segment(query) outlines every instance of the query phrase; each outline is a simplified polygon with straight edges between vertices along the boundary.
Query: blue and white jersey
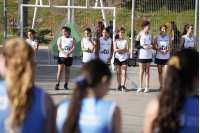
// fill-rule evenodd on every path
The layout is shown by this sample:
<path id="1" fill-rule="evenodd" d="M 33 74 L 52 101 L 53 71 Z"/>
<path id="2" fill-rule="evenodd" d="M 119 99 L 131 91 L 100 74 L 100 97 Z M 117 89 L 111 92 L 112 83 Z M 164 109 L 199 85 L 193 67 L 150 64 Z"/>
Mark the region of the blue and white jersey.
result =
<path id="1" fill-rule="evenodd" d="M 99 37 L 100 43 L 99 56 L 100 60 L 101 60 L 105 63 L 106 63 L 108 58 L 110 58 L 111 50 L 111 45 L 112 39 L 111 38 L 107 38 L 109 39 L 105 41 L 102 36 L 100 39 Z"/>
<path id="2" fill-rule="evenodd" d="M 142 32 L 138 33 L 140 34 L 140 46 L 151 46 L 151 39 L 152 35 L 153 34 L 149 33 L 146 35 Z M 152 49 L 139 49 L 138 55 L 138 59 L 152 59 Z"/>
<path id="3" fill-rule="evenodd" d="M 24 120 L 23 120 L 22 124 L 19 128 L 15 133 L 42 133 L 44 128 L 44 124 L 46 120 L 46 115 L 44 107 L 44 92 L 40 89 L 34 86 L 34 93 L 33 98 L 30 109 L 28 111 L 26 115 Z M 9 102 L 7 95 L 6 87 L 6 83 L 4 81 L 0 81 L 0 133 L 8 133 L 12 132 L 12 130 L 8 125 L 8 118 L 10 117 L 12 109 L 12 105 Z"/>
<path id="4" fill-rule="evenodd" d="M 64 38 L 66 37 L 62 36 L 61 41 L 61 47 L 64 52 L 68 52 L 72 49 L 73 45 L 73 37 L 70 36 L 69 38 Z M 59 57 L 65 57 L 65 53 L 64 55 L 63 53 L 59 51 Z M 70 54 L 69 57 L 72 57 L 72 54 Z"/>
<path id="5" fill-rule="evenodd" d="M 182 133 L 199 133 L 199 97 L 193 97 L 195 98 L 187 97 L 185 100 L 180 117 L 179 122 L 180 127 L 179 132 Z"/>
<path id="6" fill-rule="evenodd" d="M 116 58 L 121 62 L 126 60 L 128 58 L 127 53 L 120 52 L 116 52 L 115 57 Z M 123 49 L 127 47 L 126 44 L 127 44 L 127 40 L 125 38 L 121 43 L 117 38 L 116 41 L 118 50 L 119 49 Z"/>
<path id="7" fill-rule="evenodd" d="M 80 109 L 78 125 L 79 125 L 79 132 L 82 133 L 112 133 L 112 120 L 115 108 L 116 108 L 116 104 L 111 102 L 110 102 L 95 98 L 84 98 L 82 101 L 81 107 Z M 67 117 L 69 104 L 70 104 L 70 100 L 66 100 L 58 106 L 57 114 L 57 118 L 56 123 L 58 133 L 62 133 L 63 126 L 65 121 Z"/>
<path id="8" fill-rule="evenodd" d="M 166 34 L 164 38 L 161 37 L 161 35 L 157 35 L 157 48 L 160 50 L 165 51 L 169 49 L 169 35 Z M 156 58 L 159 59 L 169 59 L 170 58 L 170 54 L 168 51 L 165 55 L 158 51 L 156 53 Z"/>
<path id="9" fill-rule="evenodd" d="M 90 50 L 88 51 L 84 51 L 83 53 L 83 57 L 82 62 L 89 62 L 91 60 L 95 59 L 95 55 L 94 50 Z M 91 42 L 87 40 L 84 38 L 83 37 L 84 48 L 88 48 L 92 46 Z M 94 40 L 91 36 L 91 40 L 94 44 Z"/>
<path id="10" fill-rule="evenodd" d="M 192 34 L 190 39 L 187 35 L 183 35 L 185 36 L 181 36 L 185 38 L 185 41 L 183 45 L 185 49 L 189 49 L 189 47 L 190 47 L 194 48 L 195 36 L 193 35 Z"/>

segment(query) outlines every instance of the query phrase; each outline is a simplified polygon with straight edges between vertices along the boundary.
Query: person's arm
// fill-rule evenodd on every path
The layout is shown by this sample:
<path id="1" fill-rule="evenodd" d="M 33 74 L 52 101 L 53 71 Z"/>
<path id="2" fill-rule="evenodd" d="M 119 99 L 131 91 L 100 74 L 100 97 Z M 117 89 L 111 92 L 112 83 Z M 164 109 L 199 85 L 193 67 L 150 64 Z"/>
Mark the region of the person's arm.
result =
<path id="1" fill-rule="evenodd" d="M 55 107 L 51 98 L 48 94 L 45 93 L 44 98 L 44 105 L 46 116 L 46 120 L 44 126 L 44 132 L 42 133 L 53 133 L 57 132 L 56 129 L 56 107 Z"/>
<path id="2" fill-rule="evenodd" d="M 148 49 L 148 46 L 140 46 L 140 34 L 138 34 L 136 38 L 135 47 L 135 48 L 139 50 L 140 49 Z"/>
<path id="3" fill-rule="evenodd" d="M 73 37 L 73 44 L 72 48 L 68 53 L 69 55 L 73 53 L 76 49 L 76 41 Z"/>
<path id="4" fill-rule="evenodd" d="M 153 42 L 154 44 L 153 39 L 153 35 L 152 33 L 151 40 L 151 45 L 147 47 L 149 48 L 147 49 L 153 49 Z"/>
<path id="5" fill-rule="evenodd" d="M 173 46 L 171 36 L 169 36 L 169 42 L 170 48 L 165 51 L 165 54 L 173 49 Z"/>
<path id="6" fill-rule="evenodd" d="M 39 42 L 37 41 L 34 47 L 34 51 L 37 51 L 39 46 Z"/>
<path id="7" fill-rule="evenodd" d="M 183 36 L 180 41 L 179 48 L 181 50 L 185 49 L 183 47 L 184 41 L 185 43 L 185 38 Z"/>
<path id="8" fill-rule="evenodd" d="M 88 48 L 84 48 L 83 38 L 81 41 L 81 48 L 83 52 L 88 51 Z"/>
<path id="9" fill-rule="evenodd" d="M 97 50 L 96 51 L 97 55 L 97 59 L 99 59 L 99 55 L 100 45 L 100 39 L 98 39 L 97 46 Z"/>
<path id="10" fill-rule="evenodd" d="M 59 51 L 60 52 L 64 54 L 68 57 L 68 54 L 64 51 L 62 50 L 61 45 L 61 38 L 60 36 L 57 42 L 57 46 Z"/>
<path id="11" fill-rule="evenodd" d="M 144 117 L 143 132 L 144 133 L 151 133 L 153 132 L 152 125 L 153 122 L 157 116 L 158 111 L 159 107 L 159 104 L 158 99 L 153 99 L 155 100 L 150 101 L 147 106 L 145 112 Z"/>
<path id="12" fill-rule="evenodd" d="M 124 51 L 122 52 L 127 53 L 129 52 L 129 44 L 127 39 L 126 44 L 126 48 L 124 48 Z"/>
<path id="13" fill-rule="evenodd" d="M 122 132 L 121 129 L 122 131 L 121 124 L 121 117 L 120 113 L 121 115 L 120 110 L 118 107 L 116 107 L 113 115 L 112 122 L 112 133 L 121 133 Z"/>
<path id="14" fill-rule="evenodd" d="M 95 49 L 96 51 L 96 43 L 94 39 L 93 40 L 92 42 L 91 38 L 91 36 L 89 40 L 92 46 L 88 48 L 90 49 L 88 50 L 94 50 Z M 93 43 L 93 41 L 94 41 L 94 42 Z"/>
<path id="15" fill-rule="evenodd" d="M 194 38 L 194 47 L 190 49 L 196 50 L 195 43 L 195 35 Z"/>
<path id="16" fill-rule="evenodd" d="M 157 35 L 154 39 L 153 45 L 153 49 L 156 51 L 160 52 L 160 53 L 164 54 L 164 51 L 161 50 L 155 47 L 157 43 Z"/>
<path id="17" fill-rule="evenodd" d="M 110 63 L 111 60 L 113 55 L 113 41 L 111 41 L 111 49 L 110 56 L 107 60 L 107 63 Z"/>
<path id="18" fill-rule="evenodd" d="M 99 40 L 99 37 L 100 27 L 97 27 L 96 32 L 96 36 Z"/>

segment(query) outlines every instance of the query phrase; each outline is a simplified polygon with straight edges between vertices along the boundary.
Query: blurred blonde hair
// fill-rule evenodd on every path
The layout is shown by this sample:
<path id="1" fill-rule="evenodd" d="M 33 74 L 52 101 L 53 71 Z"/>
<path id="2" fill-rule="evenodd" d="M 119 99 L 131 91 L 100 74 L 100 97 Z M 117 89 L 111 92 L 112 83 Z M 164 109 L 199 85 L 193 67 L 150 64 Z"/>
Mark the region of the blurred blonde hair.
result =
<path id="1" fill-rule="evenodd" d="M 31 105 L 31 101 L 33 97 L 34 90 L 33 89 L 34 75 L 35 71 L 34 56 L 34 52 L 30 45 L 29 45 L 23 40 L 19 38 L 15 38 L 13 39 L 7 40 L 4 44 L 2 48 L 1 53 L 6 59 L 8 64 L 7 68 L 6 79 L 7 93 L 10 104 L 11 102 L 12 108 L 12 112 L 9 119 L 9 124 L 12 129 L 16 130 L 22 123 L 25 117 L 27 112 Z"/>

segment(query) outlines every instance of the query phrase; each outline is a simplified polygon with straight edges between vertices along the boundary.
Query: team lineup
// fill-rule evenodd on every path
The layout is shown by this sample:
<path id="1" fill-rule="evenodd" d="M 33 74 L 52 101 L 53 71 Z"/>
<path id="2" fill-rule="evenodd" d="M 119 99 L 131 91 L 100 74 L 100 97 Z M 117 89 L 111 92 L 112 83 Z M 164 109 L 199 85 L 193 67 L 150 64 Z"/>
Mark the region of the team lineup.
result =
<path id="1" fill-rule="evenodd" d="M 138 49 L 138 60 L 140 69 L 139 76 L 139 87 L 136 92 L 141 92 L 143 89 L 143 76 L 145 72 L 146 85 L 144 91 L 145 92 L 149 92 L 149 78 L 150 76 L 149 71 L 152 60 L 152 50 L 156 50 L 155 64 L 157 64 L 159 79 L 160 86 L 159 90 L 161 90 L 163 86 L 163 73 L 162 67 L 164 66 L 165 75 L 166 74 L 168 67 L 167 63 L 171 56 L 180 50 L 185 49 L 195 49 L 195 37 L 196 36 L 192 35 L 194 30 L 193 25 L 189 24 L 185 25 L 183 33 L 179 32 L 174 22 L 171 22 L 171 35 L 166 34 L 167 32 L 167 25 L 160 25 L 160 33 L 154 37 L 150 32 L 150 21 L 142 21 L 141 24 L 142 29 L 136 37 L 135 48 Z M 126 87 L 125 87 L 127 71 L 127 62 L 129 50 L 129 45 L 128 40 L 124 39 L 125 29 L 122 27 L 117 30 L 117 34 L 115 37 L 116 40 L 113 43 L 110 33 L 111 31 L 109 27 L 102 28 L 102 37 L 100 37 L 101 31 L 99 27 L 95 30 L 98 31 L 96 39 L 91 36 L 91 29 L 87 27 L 84 31 L 85 37 L 81 41 L 81 48 L 83 52 L 82 61 L 82 66 L 87 62 L 96 58 L 101 60 L 109 66 L 111 63 L 112 56 L 114 56 L 114 64 L 116 68 L 118 86 L 116 90 L 119 91 L 127 91 Z M 72 54 L 76 48 L 76 40 L 71 36 L 71 29 L 68 27 L 63 27 L 62 32 L 63 36 L 58 38 L 57 45 L 59 51 L 58 58 L 58 67 L 57 80 L 56 85 L 54 89 L 59 91 L 59 84 L 61 80 L 63 70 L 65 69 L 65 80 L 64 89 L 68 91 L 68 83 L 70 75 L 70 70 L 73 60 Z M 34 30 L 30 29 L 28 32 L 28 38 L 26 42 L 31 45 L 34 50 L 37 51 L 39 45 L 37 40 L 33 37 L 35 36 Z M 103 24 L 99 21 L 99 25 Z M 35 57 L 37 53 L 35 52 Z M 36 57 L 35 61 L 36 63 Z"/>

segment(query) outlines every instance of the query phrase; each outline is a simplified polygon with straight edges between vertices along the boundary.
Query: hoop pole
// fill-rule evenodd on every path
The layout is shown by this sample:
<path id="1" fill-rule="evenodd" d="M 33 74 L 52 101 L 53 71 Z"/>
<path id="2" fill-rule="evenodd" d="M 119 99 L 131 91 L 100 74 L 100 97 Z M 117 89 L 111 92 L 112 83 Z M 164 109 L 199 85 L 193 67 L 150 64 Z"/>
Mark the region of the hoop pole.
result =
<path id="1" fill-rule="evenodd" d="M 86 6 L 88 9 L 89 5 L 89 0 L 86 0 Z"/>
<path id="2" fill-rule="evenodd" d="M 134 31 L 135 27 L 134 29 L 135 21 L 135 0 L 132 0 L 132 19 L 131 32 L 131 55 L 130 53 L 131 57 L 132 58 L 133 58 L 134 46 Z"/>
<path id="3" fill-rule="evenodd" d="M 43 5 L 43 0 L 40 0 L 40 5 Z"/>
<path id="4" fill-rule="evenodd" d="M 95 5 L 95 7 L 98 7 L 98 0 L 96 0 Z"/>
<path id="5" fill-rule="evenodd" d="M 106 18 L 104 9 L 102 9 L 103 20 L 104 22 L 105 27 L 107 27 Z M 103 0 L 100 0 L 101 6 L 102 8 L 103 6 Z"/>
<path id="6" fill-rule="evenodd" d="M 196 0 L 195 9 L 195 30 L 194 34 L 195 38 L 195 46 L 197 49 L 197 37 L 198 33 L 197 35 L 198 29 L 198 18 L 199 14 L 198 16 L 199 6 L 199 0 Z"/>
<path id="7" fill-rule="evenodd" d="M 116 26 L 116 8 L 115 6 L 113 13 L 113 44 L 114 46 L 115 36 L 116 30 L 115 32 Z M 114 57 L 115 59 L 114 55 L 114 51 L 113 54 L 111 62 L 111 66 L 113 71 L 115 71 L 115 67 L 113 63 L 114 63 Z M 113 48 L 114 50 L 114 47 Z"/>
<path id="8" fill-rule="evenodd" d="M 21 34 L 21 38 L 23 39 L 23 4 L 21 4 L 21 28 L 20 26 L 21 32 L 20 30 Z"/>
<path id="9" fill-rule="evenodd" d="M 68 9 L 68 23 L 71 23 L 70 19 L 71 21 L 71 11 L 69 7 Z M 72 7 L 71 6 L 71 0 L 68 0 L 68 6 Z"/>
<path id="10" fill-rule="evenodd" d="M 35 25 L 36 18 L 37 12 L 37 7 L 35 7 L 34 15 L 33 18 L 32 29 L 34 29 Z M 38 5 L 39 0 L 36 0 L 36 5 Z"/>
<path id="11" fill-rule="evenodd" d="M 4 0 L 4 42 L 7 38 L 7 0 Z M 13 24 L 14 24 L 14 23 L 13 22 Z"/>

